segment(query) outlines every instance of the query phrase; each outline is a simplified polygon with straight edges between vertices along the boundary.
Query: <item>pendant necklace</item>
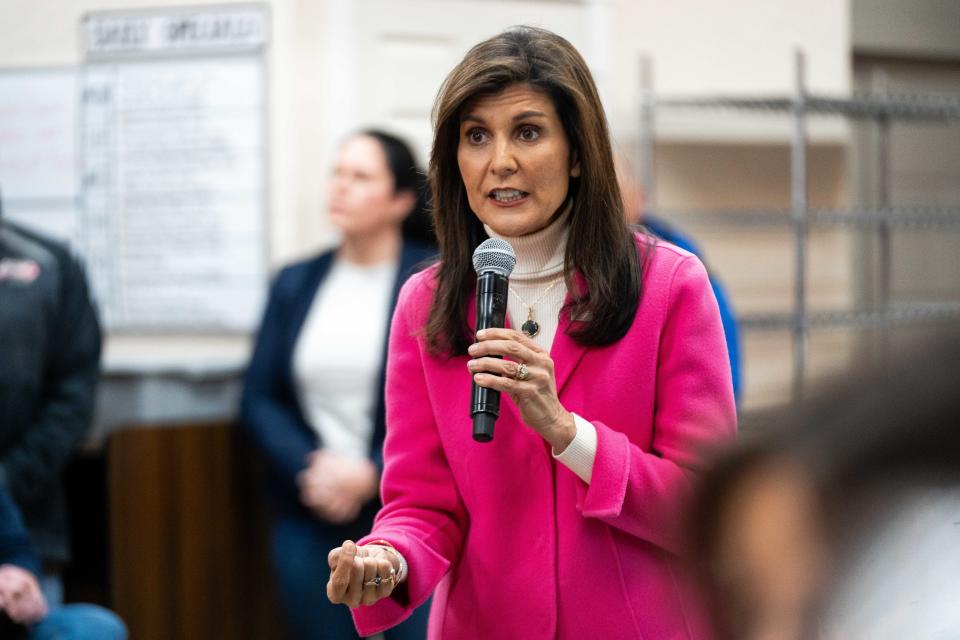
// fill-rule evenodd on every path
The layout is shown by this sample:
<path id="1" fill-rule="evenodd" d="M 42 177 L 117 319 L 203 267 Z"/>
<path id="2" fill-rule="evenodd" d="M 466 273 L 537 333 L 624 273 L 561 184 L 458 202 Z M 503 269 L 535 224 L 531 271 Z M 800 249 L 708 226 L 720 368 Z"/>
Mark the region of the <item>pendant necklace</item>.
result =
<path id="1" fill-rule="evenodd" d="M 540 333 L 540 326 L 534 318 L 533 307 L 540 302 L 555 285 L 563 281 L 562 277 L 556 280 L 548 286 L 532 304 L 528 304 L 512 287 L 509 289 L 523 305 L 527 307 L 528 311 L 527 320 L 521 325 L 521 331 L 531 339 Z"/>

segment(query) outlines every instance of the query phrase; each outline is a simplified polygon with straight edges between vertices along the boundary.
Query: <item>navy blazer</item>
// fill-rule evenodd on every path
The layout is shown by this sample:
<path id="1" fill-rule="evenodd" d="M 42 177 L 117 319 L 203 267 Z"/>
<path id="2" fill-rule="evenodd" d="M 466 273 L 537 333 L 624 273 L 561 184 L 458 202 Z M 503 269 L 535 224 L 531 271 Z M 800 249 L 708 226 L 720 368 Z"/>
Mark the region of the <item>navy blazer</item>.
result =
<path id="1" fill-rule="evenodd" d="M 311 259 L 293 264 L 283 269 L 273 282 L 252 357 L 245 376 L 241 404 L 241 424 L 268 461 L 276 496 L 292 507 L 291 499 L 299 505 L 296 475 L 306 468 L 308 455 L 322 445 L 316 433 L 307 423 L 298 399 L 293 377 L 293 360 L 295 348 L 304 323 L 319 288 L 327 275 L 334 260 L 334 251 L 329 251 Z M 391 319 L 400 288 L 407 278 L 428 263 L 435 253 L 426 246 L 405 241 L 401 253 L 387 321 Z M 384 395 L 387 342 L 385 338 L 383 345 L 374 428 L 369 455 L 378 468 L 382 468 L 382 446 L 385 433 L 385 408 Z"/>

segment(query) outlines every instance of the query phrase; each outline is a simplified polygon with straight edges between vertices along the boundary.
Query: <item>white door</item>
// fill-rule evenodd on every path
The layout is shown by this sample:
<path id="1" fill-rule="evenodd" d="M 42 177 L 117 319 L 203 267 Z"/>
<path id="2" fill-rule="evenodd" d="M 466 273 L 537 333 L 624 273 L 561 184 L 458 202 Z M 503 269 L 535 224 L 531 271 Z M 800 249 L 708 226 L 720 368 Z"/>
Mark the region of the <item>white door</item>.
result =
<path id="1" fill-rule="evenodd" d="M 335 35 L 340 52 L 330 60 L 330 72 L 338 78 L 335 86 L 344 87 L 329 106 L 343 131 L 369 126 L 378 126 L 400 135 L 415 145 L 421 164 L 426 164 L 431 136 L 430 112 L 437 92 L 444 78 L 470 47 L 512 25 L 528 24 L 547 28 L 562 35 L 573 43 L 591 64 L 604 58 L 597 45 L 603 40 L 595 36 L 598 12 L 603 12 L 603 3 L 559 1 L 465 0 L 359 0 L 350 6 L 348 15 L 341 14 Z"/>

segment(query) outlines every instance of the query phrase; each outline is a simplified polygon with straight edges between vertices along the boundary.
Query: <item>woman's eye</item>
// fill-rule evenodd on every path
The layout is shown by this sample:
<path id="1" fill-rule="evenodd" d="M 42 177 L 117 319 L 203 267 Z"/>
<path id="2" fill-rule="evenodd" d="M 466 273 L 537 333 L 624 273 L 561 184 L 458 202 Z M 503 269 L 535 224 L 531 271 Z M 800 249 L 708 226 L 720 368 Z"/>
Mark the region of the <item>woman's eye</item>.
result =
<path id="1" fill-rule="evenodd" d="M 535 127 L 531 126 L 523 126 L 519 131 L 519 136 L 522 140 L 527 141 L 533 141 L 537 139 L 540 134 L 539 130 Z"/>
<path id="2" fill-rule="evenodd" d="M 478 144 L 484 142 L 485 138 L 485 132 L 481 129 L 475 128 L 468 131 L 467 135 L 468 139 L 471 143 Z"/>

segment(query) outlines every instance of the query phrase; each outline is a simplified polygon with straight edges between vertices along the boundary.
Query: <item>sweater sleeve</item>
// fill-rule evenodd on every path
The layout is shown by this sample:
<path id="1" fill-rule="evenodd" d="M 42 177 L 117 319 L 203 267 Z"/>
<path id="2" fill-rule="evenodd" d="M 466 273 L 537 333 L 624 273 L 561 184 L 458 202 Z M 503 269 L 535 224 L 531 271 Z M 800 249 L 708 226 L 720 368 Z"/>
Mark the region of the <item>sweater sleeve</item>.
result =
<path id="1" fill-rule="evenodd" d="M 574 413 L 574 418 L 576 430 L 574 438 L 561 453 L 552 453 L 553 457 L 572 471 L 585 482 L 589 484 L 591 480 L 592 471 L 596 455 L 597 443 L 596 429 L 593 424 Z"/>
<path id="2" fill-rule="evenodd" d="M 579 507 L 583 516 L 597 519 L 672 552 L 680 549 L 685 506 L 692 491 L 696 468 L 705 448 L 735 435 L 736 415 L 730 369 L 719 312 L 704 268 L 698 259 L 689 255 L 679 263 L 673 275 L 661 333 L 657 369 L 652 447 L 649 452 L 630 442 L 625 434 L 599 421 L 593 422 L 597 432 L 597 450 L 590 484 L 579 485 Z"/>
<path id="3" fill-rule="evenodd" d="M 91 425 L 96 388 L 100 373 L 101 332 L 97 315 L 89 294 L 85 276 L 80 264 L 65 253 L 57 258 L 63 274 L 57 296 L 59 304 L 51 324 L 50 348 L 45 367 L 44 389 L 33 420 L 15 444 L 7 448 L 0 459 L 0 469 L 11 492 L 18 501 L 31 502 L 48 493 L 51 482 L 58 481 L 60 472 L 76 446 Z"/>
<path id="4" fill-rule="evenodd" d="M 394 592 L 392 596 L 372 605 L 352 610 L 360 635 L 371 635 L 400 623 L 425 601 L 460 554 L 467 525 L 467 515 L 457 490 L 455 480 L 442 446 L 427 390 L 417 339 L 414 334 L 417 328 L 410 320 L 417 302 L 416 288 L 423 285 L 420 278 L 414 278 L 406 284 L 401 292 L 391 329 L 387 371 L 387 432 L 384 448 L 384 469 L 382 481 L 383 507 L 377 517 L 371 534 L 358 542 L 363 544 L 377 540 L 385 540 L 398 550 L 409 564 L 408 578 Z"/>
<path id="5" fill-rule="evenodd" d="M 252 357 L 245 376 L 241 404 L 241 423 L 260 450 L 264 452 L 275 474 L 291 487 L 296 487 L 296 475 L 306 467 L 308 455 L 316 448 L 316 443 L 292 399 L 292 390 L 286 388 L 284 381 L 289 379 L 288 363 L 284 361 L 283 346 L 285 319 L 291 302 L 283 296 L 282 273 L 271 289 Z"/>

